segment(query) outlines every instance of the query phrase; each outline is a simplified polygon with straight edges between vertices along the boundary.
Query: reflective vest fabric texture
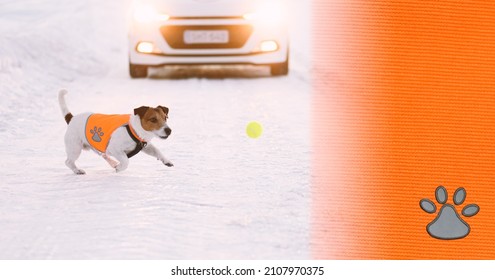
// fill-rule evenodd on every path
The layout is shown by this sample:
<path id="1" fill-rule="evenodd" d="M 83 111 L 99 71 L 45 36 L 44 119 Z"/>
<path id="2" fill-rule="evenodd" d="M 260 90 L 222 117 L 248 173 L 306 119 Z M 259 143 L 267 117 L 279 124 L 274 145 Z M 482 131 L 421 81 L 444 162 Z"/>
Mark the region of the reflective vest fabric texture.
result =
<path id="1" fill-rule="evenodd" d="M 109 143 L 111 136 L 115 130 L 129 123 L 130 118 L 130 114 L 122 115 L 113 115 L 97 114 L 93 114 L 88 117 L 86 124 L 85 130 L 86 138 L 89 144 L 96 150 L 102 153 L 105 153 Z"/>

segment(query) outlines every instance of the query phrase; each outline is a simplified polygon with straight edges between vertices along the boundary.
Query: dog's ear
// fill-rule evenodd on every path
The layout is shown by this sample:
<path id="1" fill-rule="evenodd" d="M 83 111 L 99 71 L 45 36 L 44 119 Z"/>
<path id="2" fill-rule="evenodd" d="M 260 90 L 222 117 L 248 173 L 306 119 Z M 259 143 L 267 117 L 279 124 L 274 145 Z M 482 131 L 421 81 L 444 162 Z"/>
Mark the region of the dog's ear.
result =
<path id="1" fill-rule="evenodd" d="M 168 115 L 169 111 L 169 108 L 162 106 L 158 106 L 158 108 L 159 108 L 166 114 L 164 115 Z"/>
<path id="2" fill-rule="evenodd" d="M 150 107 L 144 106 L 134 109 L 134 113 L 135 115 L 139 115 L 142 119 L 143 118 L 145 114 L 149 108 Z"/>

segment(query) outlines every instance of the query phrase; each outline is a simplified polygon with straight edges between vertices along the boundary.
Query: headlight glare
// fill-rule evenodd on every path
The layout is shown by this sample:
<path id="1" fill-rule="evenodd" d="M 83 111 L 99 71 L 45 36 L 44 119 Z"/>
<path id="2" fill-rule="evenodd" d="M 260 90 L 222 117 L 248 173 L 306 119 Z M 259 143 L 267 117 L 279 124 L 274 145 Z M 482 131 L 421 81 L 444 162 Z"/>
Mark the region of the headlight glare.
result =
<path id="1" fill-rule="evenodd" d="M 246 13 L 243 18 L 250 21 L 253 21 L 262 25 L 268 26 L 281 25 L 284 21 L 284 16 L 283 7 L 280 2 L 276 1 L 271 1 L 261 5 L 255 12 L 250 13 Z"/>
<path id="2" fill-rule="evenodd" d="M 136 4 L 133 10 L 133 17 L 136 22 L 143 23 L 149 23 L 153 21 L 166 21 L 170 19 L 170 16 L 166 14 L 159 13 L 152 5 L 148 4 Z"/>
<path id="3" fill-rule="evenodd" d="M 155 48 L 154 44 L 150 42 L 140 42 L 137 46 L 136 48 L 138 52 L 143 53 L 149 54 L 154 52 L 154 48 Z"/>

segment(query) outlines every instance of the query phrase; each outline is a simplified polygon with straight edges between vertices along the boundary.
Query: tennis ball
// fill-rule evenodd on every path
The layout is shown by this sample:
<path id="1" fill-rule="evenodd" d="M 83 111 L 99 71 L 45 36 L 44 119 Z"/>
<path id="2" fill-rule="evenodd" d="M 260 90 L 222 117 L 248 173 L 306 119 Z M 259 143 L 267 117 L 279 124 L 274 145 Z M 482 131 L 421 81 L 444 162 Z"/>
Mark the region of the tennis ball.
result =
<path id="1" fill-rule="evenodd" d="M 263 128 L 260 123 L 253 121 L 248 124 L 246 128 L 246 132 L 249 137 L 254 139 L 260 137 L 263 131 Z"/>

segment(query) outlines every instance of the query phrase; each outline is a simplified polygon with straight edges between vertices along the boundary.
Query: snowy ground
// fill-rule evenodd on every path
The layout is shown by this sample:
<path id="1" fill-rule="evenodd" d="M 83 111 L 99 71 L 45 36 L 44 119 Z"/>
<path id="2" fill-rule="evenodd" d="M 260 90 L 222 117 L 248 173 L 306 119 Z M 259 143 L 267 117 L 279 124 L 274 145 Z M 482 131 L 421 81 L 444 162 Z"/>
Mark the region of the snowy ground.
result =
<path id="1" fill-rule="evenodd" d="M 131 80 L 127 72 L 126 19 L 129 3 L 124 1 L 0 0 L 0 259 L 309 259 L 310 144 L 309 121 L 310 114 L 309 65 L 309 7 L 306 1 L 286 1 L 300 21 L 292 26 L 292 55 L 291 75 L 281 78 L 269 78 L 268 69 L 251 67 L 172 69 L 155 70 L 151 79 Z M 170 108 L 169 124 L 174 131 L 168 141 L 153 141 L 176 166 L 170 169 L 141 153 L 132 159 L 128 170 L 116 175 L 100 157 L 90 152 L 84 152 L 77 164 L 87 172 L 87 176 L 76 176 L 64 165 L 65 155 L 63 143 L 65 125 L 56 100 L 56 93 L 61 86 L 69 89 L 68 104 L 72 112 L 131 113 L 132 109 L 143 105 L 164 105 Z M 252 120 L 260 121 L 266 129 L 262 137 L 255 141 L 245 136 L 245 125 Z"/>

